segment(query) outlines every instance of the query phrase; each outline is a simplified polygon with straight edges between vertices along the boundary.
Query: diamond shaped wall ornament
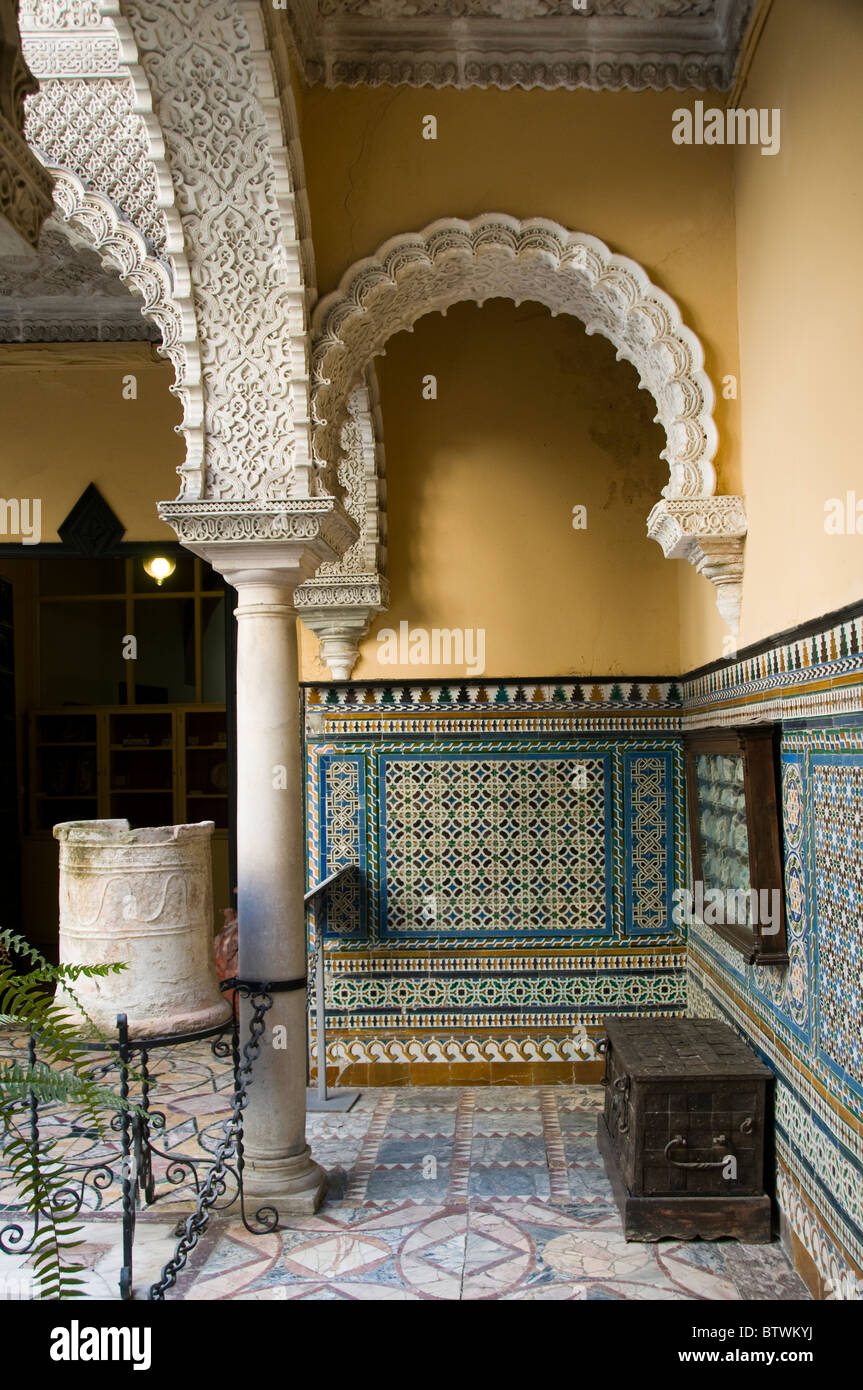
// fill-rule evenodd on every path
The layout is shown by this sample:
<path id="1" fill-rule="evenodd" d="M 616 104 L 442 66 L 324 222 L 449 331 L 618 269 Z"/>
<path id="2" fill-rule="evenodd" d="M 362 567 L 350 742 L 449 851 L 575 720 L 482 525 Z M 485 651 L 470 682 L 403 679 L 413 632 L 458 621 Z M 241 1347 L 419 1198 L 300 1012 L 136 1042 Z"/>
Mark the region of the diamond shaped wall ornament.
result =
<path id="1" fill-rule="evenodd" d="M 91 557 L 105 554 L 116 548 L 125 533 L 125 528 L 119 520 L 96 486 L 91 482 L 57 530 L 63 543 L 82 555 Z"/>

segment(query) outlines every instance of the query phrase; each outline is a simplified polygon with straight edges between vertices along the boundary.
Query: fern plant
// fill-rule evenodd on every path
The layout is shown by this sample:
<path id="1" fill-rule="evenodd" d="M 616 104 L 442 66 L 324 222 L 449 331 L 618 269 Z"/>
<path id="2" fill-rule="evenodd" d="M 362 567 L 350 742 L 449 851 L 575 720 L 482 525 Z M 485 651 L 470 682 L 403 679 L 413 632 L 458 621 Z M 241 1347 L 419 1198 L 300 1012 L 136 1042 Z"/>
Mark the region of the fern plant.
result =
<path id="1" fill-rule="evenodd" d="M 0 1145 L 15 1188 L 36 1231 L 29 1249 L 40 1298 L 59 1299 L 83 1295 L 82 1266 L 71 1261 L 70 1254 L 80 1243 L 81 1226 L 74 1223 L 80 1205 L 70 1185 L 70 1168 L 55 1140 L 46 1142 L 31 1123 L 29 1109 L 31 1095 L 41 1104 L 70 1103 L 80 1109 L 90 1128 L 103 1138 L 105 1113 L 139 1109 L 107 1087 L 97 1083 L 91 1074 L 92 1052 L 84 1044 L 93 1040 L 108 1041 L 82 1008 L 73 986 L 79 978 L 104 978 L 128 968 L 123 964 L 53 966 L 20 935 L 0 929 L 0 1022 L 37 1039 L 39 1061 L 31 1050 L 25 1062 L 0 1057 Z M 77 1007 L 90 1030 L 86 1040 L 52 993 L 58 984 Z M 31 968 L 20 971 L 12 964 L 15 956 Z"/>

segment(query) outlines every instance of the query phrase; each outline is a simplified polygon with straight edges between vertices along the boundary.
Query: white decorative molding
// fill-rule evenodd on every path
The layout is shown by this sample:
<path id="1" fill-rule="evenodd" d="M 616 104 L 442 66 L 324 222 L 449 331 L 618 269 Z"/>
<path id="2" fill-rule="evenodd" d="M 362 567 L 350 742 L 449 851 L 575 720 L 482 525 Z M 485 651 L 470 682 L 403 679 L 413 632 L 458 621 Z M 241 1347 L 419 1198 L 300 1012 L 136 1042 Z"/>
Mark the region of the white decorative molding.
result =
<path id="1" fill-rule="evenodd" d="M 729 89 L 754 0 L 584 0 L 577 10 L 572 0 L 288 0 L 282 22 L 289 28 L 303 75 L 307 83 L 431 86 L 610 90 Z"/>
<path id="2" fill-rule="evenodd" d="M 348 400 L 347 417 L 341 433 L 341 458 L 336 472 L 346 512 L 354 518 L 359 530 L 358 540 L 337 563 L 322 567 L 316 581 L 322 583 L 383 570 L 386 556 L 386 525 L 385 461 L 382 440 L 382 426 L 375 374 L 369 369 L 366 383 L 354 389 Z"/>
<path id="3" fill-rule="evenodd" d="M 386 529 L 385 467 L 380 412 L 375 374 L 369 369 L 366 383 L 353 391 L 348 402 L 348 417 L 341 434 L 342 457 L 338 466 L 338 480 L 342 490 L 345 509 L 358 526 L 358 539 L 339 561 L 322 565 L 313 578 L 295 592 L 295 605 L 301 619 L 319 637 L 322 657 L 334 679 L 347 680 L 357 659 L 359 642 L 366 633 L 372 618 L 388 607 L 389 587 L 382 577 L 386 556 Z"/>
<path id="4" fill-rule="evenodd" d="M 36 91 L 38 85 L 24 58 L 18 24 L 16 0 L 0 0 L 0 255 L 25 253 L 37 246 L 42 226 L 51 211 L 51 182 L 48 174 L 28 146 L 24 137 L 25 115 L 25 97 Z"/>
<path id="5" fill-rule="evenodd" d="M 274 501 L 189 499 L 160 504 L 160 517 L 173 527 L 182 545 L 206 560 L 232 584 L 253 571 L 264 573 L 289 568 L 294 574 L 293 586 L 307 581 L 321 562 L 333 561 L 357 539 L 357 527 L 335 498 L 334 497 L 280 499 Z"/>
<path id="6" fill-rule="evenodd" d="M 99 0 L 20 0 L 20 12 L 22 31 L 27 28 L 35 30 L 67 30 L 80 31 L 97 27 L 99 23 Z"/>
<path id="7" fill-rule="evenodd" d="M 357 659 L 359 643 L 366 634 L 373 615 L 384 607 L 387 600 L 381 599 L 377 606 L 352 602 L 343 608 L 335 607 L 318 611 L 300 605 L 295 597 L 298 615 L 319 639 L 321 660 L 329 669 L 332 679 L 336 681 L 345 681 L 349 679 Z"/>
<path id="8" fill-rule="evenodd" d="M 553 313 L 570 313 L 582 320 L 589 335 L 599 331 L 639 372 L 640 386 L 652 393 L 657 405 L 657 420 L 666 429 L 667 443 L 662 453 L 671 470 L 665 497 L 711 496 L 716 483 L 712 461 L 719 443 L 713 415 L 714 389 L 704 369 L 704 353 L 699 339 L 685 326 L 675 301 L 653 284 L 638 263 L 614 253 L 601 241 L 544 219 L 519 220 L 501 213 L 486 213 L 470 221 L 439 219 L 420 233 L 399 235 L 387 241 L 374 256 L 360 261 L 346 272 L 337 291 L 321 300 L 314 313 L 313 404 L 316 449 L 331 477 L 341 454 L 340 434 L 347 417 L 349 397 L 374 356 L 382 352 L 392 334 L 410 328 L 421 316 L 469 299 L 480 304 L 492 297 L 539 301 Z"/>
<path id="9" fill-rule="evenodd" d="M 20 0 L 20 18 L 24 53 L 32 72 L 39 79 L 109 78 L 125 76 L 122 65 L 119 37 L 113 25 L 100 12 L 98 0 Z"/>
<path id="10" fill-rule="evenodd" d="M 319 490 L 311 451 L 308 400 L 307 319 L 302 254 L 303 228 L 260 7 L 254 0 L 127 0 L 122 10 L 137 52 L 139 81 L 147 84 L 162 133 L 187 249 L 199 330 L 204 390 L 206 447 L 204 496 L 215 498 L 270 498 L 313 495 Z M 101 0 L 103 12 L 117 13 L 117 0 Z"/>
<path id="11" fill-rule="evenodd" d="M 738 496 L 715 496 L 709 499 L 663 500 L 655 505 L 648 518 L 648 536 L 659 543 L 666 557 L 686 559 L 717 587 L 717 608 L 734 635 L 739 631 L 742 592 L 744 540 L 748 529 L 744 499 Z"/>
<path id="12" fill-rule="evenodd" d="M 63 178 L 58 204 L 145 301 L 143 312 L 158 325 L 177 375 L 176 391 L 184 398 L 187 452 L 179 501 L 210 498 L 267 499 L 313 496 L 320 490 L 311 444 L 308 311 L 315 293 L 309 217 L 290 76 L 283 43 L 270 50 L 259 0 L 125 0 L 44 0 L 24 0 L 26 40 L 44 83 L 29 112 L 29 137 Z"/>
<path id="13" fill-rule="evenodd" d="M 144 238 L 151 253 L 166 262 L 175 279 L 174 299 L 182 298 L 196 325 L 196 363 L 202 416 L 191 431 L 180 497 L 265 497 L 313 495 L 318 489 L 311 447 L 308 352 L 308 307 L 315 292 L 306 194 L 295 190 L 303 179 L 292 94 L 278 89 L 257 0 L 239 0 L 229 7 L 217 0 L 129 0 L 122 9 L 118 0 L 34 0 L 25 17 L 28 44 L 46 80 L 30 114 L 30 137 L 51 165 L 73 170 L 87 191 L 109 198 Z M 116 57 L 108 64 L 106 39 Z M 291 129 L 283 130 L 283 104 Z"/>
<path id="14" fill-rule="evenodd" d="M 188 283 L 177 282 L 183 261 L 175 254 L 172 268 L 152 255 L 142 234 L 122 218 L 109 198 L 86 190 L 80 179 L 68 170 L 54 169 L 54 197 L 57 208 L 71 225 L 83 231 L 106 265 L 117 270 L 124 284 L 143 299 L 142 311 L 158 328 L 161 340 L 160 349 L 174 366 L 175 380 L 172 389 L 184 405 L 184 420 L 179 428 L 187 439 L 187 456 L 181 470 L 190 495 L 199 495 L 203 482 L 203 405 L 200 362 L 194 308 L 188 293 Z"/>
<path id="15" fill-rule="evenodd" d="M 115 272 L 107 270 L 85 233 L 77 232 L 55 211 L 44 224 L 36 253 L 0 259 L 0 343 L 158 341 L 157 326 L 140 313 L 140 300 L 128 291 Z"/>
<path id="16" fill-rule="evenodd" d="M 174 201 L 173 186 L 164 156 L 164 146 L 143 76 L 136 67 L 134 41 L 113 0 L 25 0 L 21 7 L 22 41 L 40 65 L 41 88 L 27 103 L 27 136 L 55 176 L 54 203 L 71 226 L 78 228 L 110 268 L 118 270 L 124 283 L 144 300 L 141 312 L 157 327 L 162 340 L 160 350 L 173 364 L 176 379 L 171 388 L 183 403 L 184 419 L 178 430 L 186 439 L 186 457 L 181 467 L 181 495 L 200 496 L 204 486 L 204 419 L 202 377 L 195 309 L 181 223 Z M 110 43 L 116 61 L 110 75 L 91 72 L 82 55 L 93 36 Z M 78 44 L 81 63 L 69 60 L 69 44 Z M 59 46 L 47 43 L 53 34 L 64 39 Z"/>
<path id="17" fill-rule="evenodd" d="M 387 581 L 375 573 L 354 575 L 344 582 L 312 578 L 295 591 L 295 605 L 298 615 L 319 640 L 321 658 L 335 680 L 348 680 L 358 657 L 359 642 L 366 634 L 372 619 L 387 608 L 389 603 L 389 587 Z"/>
<path id="18" fill-rule="evenodd" d="M 356 539 L 356 527 L 332 497 L 284 499 L 269 501 L 244 500 L 180 499 L 162 504 L 163 518 L 172 525 L 183 543 L 209 541 L 278 541 L 323 538 L 338 554 Z"/>
<path id="19" fill-rule="evenodd" d="M 71 169 L 86 187 L 109 198 L 123 216 L 144 237 L 151 255 L 166 256 L 168 234 L 157 170 L 151 155 L 150 137 L 140 112 L 135 109 L 135 92 L 125 75 L 116 78 L 78 79 L 44 78 L 39 92 L 27 103 L 27 139 L 47 165 Z"/>

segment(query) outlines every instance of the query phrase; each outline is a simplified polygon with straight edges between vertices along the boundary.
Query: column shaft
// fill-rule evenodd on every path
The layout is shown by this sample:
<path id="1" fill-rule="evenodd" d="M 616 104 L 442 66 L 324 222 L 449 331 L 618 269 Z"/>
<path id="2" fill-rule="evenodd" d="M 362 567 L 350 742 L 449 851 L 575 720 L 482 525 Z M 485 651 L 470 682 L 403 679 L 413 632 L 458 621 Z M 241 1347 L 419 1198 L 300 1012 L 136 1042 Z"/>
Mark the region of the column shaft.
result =
<path id="1" fill-rule="evenodd" d="M 300 743 L 296 621 L 292 585 L 256 581 L 239 585 L 237 660 L 237 748 L 238 782 L 237 827 L 239 966 L 241 978 L 261 980 L 298 978 L 306 974 L 306 941 L 303 897 L 305 884 L 302 769 Z M 252 1196 L 272 1198 L 281 1211 L 313 1211 L 323 1195 L 325 1180 L 322 1170 L 312 1162 L 305 1137 L 306 1091 L 306 990 L 276 994 L 250 1090 L 245 1124 L 246 1186 Z M 247 1036 L 248 1008 L 244 1007 L 243 1039 Z"/>

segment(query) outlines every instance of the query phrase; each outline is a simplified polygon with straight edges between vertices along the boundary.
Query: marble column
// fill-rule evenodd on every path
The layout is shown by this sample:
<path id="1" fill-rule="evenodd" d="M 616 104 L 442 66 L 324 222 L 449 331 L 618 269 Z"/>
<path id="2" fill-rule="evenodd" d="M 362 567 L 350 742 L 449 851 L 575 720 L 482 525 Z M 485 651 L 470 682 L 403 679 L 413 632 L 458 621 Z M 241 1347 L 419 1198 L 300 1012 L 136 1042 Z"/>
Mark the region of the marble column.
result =
<path id="1" fill-rule="evenodd" d="M 239 952 L 239 977 L 252 980 L 293 979 L 306 975 L 306 939 L 303 898 L 305 849 L 296 627 L 293 593 L 300 576 L 290 571 L 249 571 L 227 576 L 237 589 L 237 840 Z M 272 1198 L 281 1211 L 314 1211 L 323 1195 L 326 1175 L 313 1161 L 305 1137 L 306 1083 L 306 990 L 275 994 L 254 1076 L 245 1123 L 246 1188 L 252 1196 Z"/>
<path id="2" fill-rule="evenodd" d="M 295 980 L 306 976 L 304 787 L 301 742 L 295 590 L 310 578 L 320 563 L 338 557 L 356 539 L 356 528 L 333 497 L 291 499 L 275 504 L 196 501 L 162 504 L 160 511 L 189 549 L 205 558 L 236 590 L 237 644 L 237 861 L 239 976 L 250 981 Z M 313 1212 L 323 1197 L 327 1179 L 306 1144 L 306 989 L 275 993 L 252 1078 L 244 1126 L 246 1191 L 254 1205 L 273 1204 L 281 1214 Z M 241 1016 L 243 1042 L 248 1036 L 249 1005 L 243 1004 Z"/>

